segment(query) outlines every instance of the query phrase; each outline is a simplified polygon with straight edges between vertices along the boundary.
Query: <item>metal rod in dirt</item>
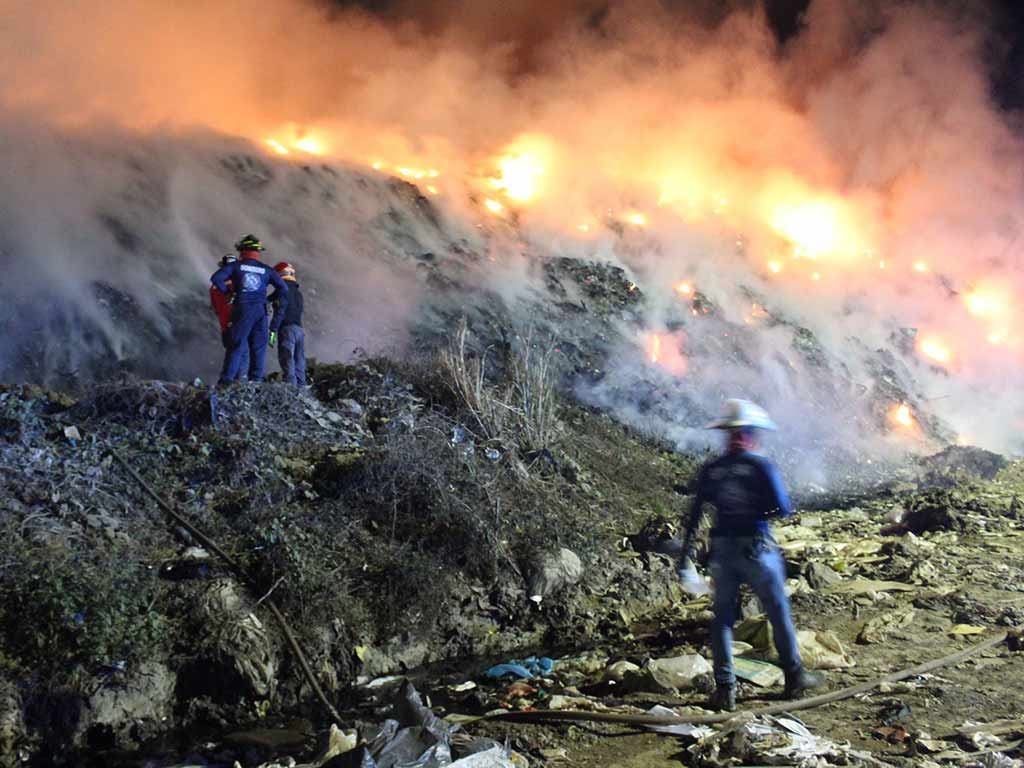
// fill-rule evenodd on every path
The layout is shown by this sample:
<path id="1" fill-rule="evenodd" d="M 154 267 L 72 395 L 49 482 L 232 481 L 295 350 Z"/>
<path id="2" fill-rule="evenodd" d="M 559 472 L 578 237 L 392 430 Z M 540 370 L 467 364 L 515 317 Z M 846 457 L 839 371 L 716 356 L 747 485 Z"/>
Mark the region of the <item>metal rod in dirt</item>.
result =
<path id="1" fill-rule="evenodd" d="M 1007 636 L 1005 631 L 973 646 L 935 660 L 889 674 L 859 685 L 798 700 L 779 703 L 746 711 L 755 716 L 772 715 L 814 708 L 869 692 L 884 683 L 895 682 L 959 662 L 974 655 L 1003 643 Z M 577 721 L 602 722 L 649 726 L 718 724 L 726 722 L 737 716 L 737 712 L 687 716 L 661 716 L 567 710 L 536 710 L 508 712 L 484 716 L 479 720 L 498 720 L 510 722 Z"/>
<path id="2" fill-rule="evenodd" d="M 184 517 L 178 513 L 147 484 L 115 449 L 111 448 L 109 453 L 133 479 L 157 504 L 169 517 L 184 528 L 207 549 L 211 551 L 224 561 L 228 566 L 250 590 L 258 591 L 258 585 L 241 566 L 214 541 Z M 288 622 L 273 600 L 268 597 L 263 601 L 279 626 L 308 683 L 335 723 L 340 726 L 344 725 L 341 716 L 330 702 L 315 676 Z"/>

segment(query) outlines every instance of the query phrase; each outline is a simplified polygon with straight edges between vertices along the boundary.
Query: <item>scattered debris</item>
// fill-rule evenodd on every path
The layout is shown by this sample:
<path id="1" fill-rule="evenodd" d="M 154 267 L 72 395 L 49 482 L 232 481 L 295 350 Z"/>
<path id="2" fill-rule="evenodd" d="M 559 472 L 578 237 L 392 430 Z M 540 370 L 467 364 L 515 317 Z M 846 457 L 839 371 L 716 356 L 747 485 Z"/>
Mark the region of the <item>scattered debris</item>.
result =
<path id="1" fill-rule="evenodd" d="M 695 654 L 690 654 L 682 656 L 651 660 L 644 670 L 654 690 L 673 693 L 695 687 L 697 679 L 711 674 L 712 665 L 702 656 Z"/>
<path id="2" fill-rule="evenodd" d="M 784 674 L 782 669 L 775 665 L 768 662 L 740 657 L 734 657 L 734 673 L 738 679 L 747 681 L 759 687 L 765 688 L 779 685 L 783 682 Z"/>
<path id="3" fill-rule="evenodd" d="M 435 738 L 419 719 L 388 710 L 404 678 L 390 673 L 482 649 L 499 660 L 558 643 L 596 642 L 594 649 L 557 659 L 512 659 L 496 677 L 478 669 L 448 674 L 430 690 L 438 713 L 463 723 L 500 708 L 519 714 L 554 713 L 700 715 L 711 677 L 704 635 L 710 603 L 705 595 L 686 597 L 672 559 L 676 540 L 671 524 L 646 526 L 644 541 L 627 537 L 658 505 L 611 519 L 612 486 L 599 482 L 594 460 L 568 459 L 554 446 L 527 471 L 517 450 L 452 427 L 472 421 L 430 412 L 426 399 L 374 366 L 338 366 L 327 381 L 314 375 L 316 398 L 302 393 L 296 410 L 274 388 L 235 387 L 218 394 L 216 429 L 206 390 L 155 383 L 123 384 L 86 395 L 70 412 L 8 396 L 0 402 L 4 467 L 2 504 L 14 527 L 10 541 L 35 548 L 67 547 L 81 559 L 80 541 L 119 551 L 127 575 L 115 592 L 76 590 L 61 632 L 85 644 L 110 624 L 101 609 L 129 594 L 131 618 L 146 622 L 172 599 L 190 609 L 181 619 L 209 629 L 208 650 L 160 694 L 162 704 L 135 724 L 115 712 L 109 722 L 112 744 L 130 732 L 157 734 L 163 717 L 174 718 L 177 686 L 192 691 L 198 715 L 240 722 L 238 711 L 204 701 L 223 680 L 246 693 L 246 714 L 268 719 L 266 728 L 247 727 L 249 743 L 270 751 L 284 746 L 268 720 L 299 697 L 259 597 L 266 593 L 289 603 L 323 681 L 334 690 L 356 678 L 360 711 L 374 722 L 393 716 L 394 730 L 357 721 L 333 733 L 334 754 L 292 731 L 292 746 L 306 739 L 305 765 L 358 766 L 450 758 L 450 765 L 521 765 L 497 724 L 463 725 L 474 734 Z M 826 504 L 776 528 L 786 562 L 802 654 L 808 667 L 838 670 L 833 688 L 850 686 L 891 662 L 939 656 L 992 628 L 1024 623 L 1020 525 L 1010 513 L 1024 491 L 1018 466 L 1010 463 L 987 480 L 950 481 L 940 489 L 915 486 L 915 476 L 834 510 Z M 1000 716 L 1020 709 L 1016 686 L 999 678 L 1022 663 L 1010 646 L 943 674 L 886 684 L 832 712 L 828 730 L 778 714 L 714 733 L 708 725 L 668 726 L 707 762 L 860 761 L 842 740 L 879 732 L 878 748 L 900 750 L 920 761 L 993 761 L 992 750 L 1013 750 L 1021 725 L 984 724 L 952 737 L 943 720 L 998 705 Z M 428 465 L 448 514 L 471 506 L 488 525 L 511 520 L 502 539 L 479 536 L 473 545 L 498 547 L 497 574 L 469 573 L 425 532 L 430 514 L 344 514 L 358 484 L 379 496 L 394 476 L 378 468 L 408 449 L 426 433 L 460 475 Z M 113 491 L 123 479 L 104 457 L 109 444 L 132 454 L 165 496 L 230 536 L 233 548 L 266 570 L 261 594 L 245 600 L 215 560 L 193 540 L 143 522 L 156 515 L 139 499 Z M 754 616 L 736 626 L 735 658 L 742 707 L 760 707 L 782 682 L 767 620 Z M 488 506 L 486 494 L 465 495 L 485 483 L 508 482 L 518 496 L 534 492 L 531 472 L 558 491 L 529 501 L 537 505 L 572 498 L 572 511 L 592 510 L 583 535 L 553 531 L 509 505 Z M 144 668 L 131 653 L 110 652 L 99 663 L 74 660 L 111 700 L 145 690 L 134 676 Z M 429 589 L 437 600 L 407 600 L 390 635 L 345 612 L 345 604 L 387 588 L 390 601 Z M 597 736 L 528 731 L 515 746 L 539 759 L 572 759 Z M 664 461 L 660 485 L 672 489 L 677 457 L 650 451 L 636 465 L 646 495 L 649 468 Z M 874 714 L 881 695 L 899 695 L 915 708 L 913 718 L 886 723 Z M 412 568 L 422 550 L 432 569 L 415 571 L 418 581 L 397 582 L 403 573 L 378 553 L 387 545 Z M 0 695 L 0 742 L 31 739 Z M 153 537 L 151 558 L 125 549 L 127 533 Z M 331 562 L 338 580 L 310 581 L 309 561 Z M 345 551 L 322 546 L 334 529 L 345 531 Z M 15 572 L 11 551 L 0 563 L 0 580 Z M 161 637 L 158 627 L 141 626 L 131 637 Z M 4 659 L 17 659 L 22 648 L 7 644 Z M 338 599 L 320 606 L 316 601 L 335 588 Z M 91 560 L 77 559 L 72 566 L 90 574 Z M 522 520 L 531 538 L 513 541 Z M 419 616 L 436 602 L 446 613 Z M 165 649 L 141 651 L 166 661 Z M 21 578 L 17 588 L 46 582 Z M 599 414 L 565 419 L 597 422 Z M 968 691 L 965 676 L 983 681 Z M 759 608 L 746 598 L 746 617 Z M 803 758 L 812 742 L 821 752 Z"/>
<path id="4" fill-rule="evenodd" d="M 752 764 L 774 764 L 784 761 L 804 765 L 846 764 L 869 758 L 865 753 L 852 749 L 848 743 L 839 743 L 814 735 L 798 719 L 787 717 L 770 717 L 752 718 L 741 713 L 717 733 L 703 738 L 687 750 L 698 765 L 717 766 Z"/>
<path id="5" fill-rule="evenodd" d="M 541 600 L 577 583 L 583 575 L 583 565 L 578 555 L 563 546 L 556 554 L 544 558 L 532 565 L 527 581 L 527 588 L 530 598 L 539 604 Z"/>
<path id="6" fill-rule="evenodd" d="M 530 657 L 521 661 L 512 661 L 491 667 L 484 673 L 488 677 L 494 679 L 501 679 L 507 677 L 529 680 L 550 675 L 554 669 L 555 661 L 548 657 Z"/>
<path id="7" fill-rule="evenodd" d="M 867 621 L 858 633 L 856 641 L 863 644 L 884 642 L 891 635 L 913 624 L 917 613 L 911 606 L 902 610 L 887 611 Z"/>
<path id="8" fill-rule="evenodd" d="M 842 581 L 842 576 L 823 562 L 812 561 L 808 564 L 804 574 L 807 581 L 811 588 L 818 590 L 837 584 Z"/>

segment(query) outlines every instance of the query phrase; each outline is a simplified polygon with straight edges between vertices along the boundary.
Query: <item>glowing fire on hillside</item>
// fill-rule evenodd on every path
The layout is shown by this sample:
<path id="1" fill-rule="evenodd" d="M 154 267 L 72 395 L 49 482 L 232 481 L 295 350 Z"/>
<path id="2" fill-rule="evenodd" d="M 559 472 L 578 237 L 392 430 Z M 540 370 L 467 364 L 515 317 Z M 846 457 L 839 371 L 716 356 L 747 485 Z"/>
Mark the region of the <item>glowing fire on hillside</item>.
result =
<path id="1" fill-rule="evenodd" d="M 857 32 L 857 22 L 818 3 L 792 45 L 776 51 L 764 15 L 725 9 L 714 29 L 667 8 L 686 3 L 649 3 L 641 15 L 612 7 L 598 21 L 522 11 L 546 28 L 536 41 L 478 39 L 454 17 L 451 29 L 399 27 L 371 12 L 298 13 L 293 3 L 270 0 L 258 15 L 241 2 L 205 4 L 81 2 L 12 5 L 7 36 L 32 40 L 39 55 L 22 57 L 16 45 L 0 49 L 12 83 L 0 87 L 0 103 L 14 118 L 60 131 L 117 128 L 203 142 L 210 134 L 245 142 L 300 175 L 334 163 L 387 185 L 390 176 L 413 185 L 439 209 L 443 225 L 480 235 L 488 264 L 504 253 L 533 253 L 629 264 L 647 329 L 717 326 L 706 317 L 763 332 L 765 361 L 795 328 L 805 328 L 839 357 L 892 351 L 907 355 L 911 377 L 980 383 L 1020 377 L 1024 355 L 1022 292 L 1024 146 L 1014 125 L 993 102 L 986 63 L 971 45 L 959 45 L 966 21 L 932 9 L 922 17 L 916 3 L 900 3 L 863 41 L 863 55 L 841 59 L 820 54 L 825 32 Z M 229 20 L 260 28 L 258 55 L 225 62 L 219 29 Z M 66 45 L 85 22 L 104 34 L 87 45 Z M 656 365 L 671 365 L 672 334 L 660 333 Z M 752 304 L 771 306 L 771 319 L 750 310 Z M 917 341 L 908 348 L 903 329 L 917 329 Z M 694 343 L 687 350 L 717 349 Z"/>
<path id="2" fill-rule="evenodd" d="M 587 184 L 604 174 L 612 178 L 622 194 L 637 202 L 652 201 L 657 209 L 658 227 L 641 205 L 565 205 L 559 229 L 585 242 L 615 233 L 638 236 L 676 221 L 692 227 L 731 227 L 737 248 L 764 279 L 782 290 L 795 284 L 817 296 L 834 295 L 887 278 L 877 286 L 900 296 L 902 276 L 912 274 L 926 292 L 933 283 L 936 296 L 954 284 L 933 258 L 902 258 L 879 247 L 878 227 L 865 206 L 841 193 L 805 182 L 791 173 L 766 174 L 763 183 L 746 192 L 727 179 L 711 178 L 707 169 L 696 165 L 686 170 L 671 162 L 633 178 L 629 163 L 601 168 L 602 157 L 587 158 Z M 576 150 L 548 134 L 528 131 L 500 144 L 467 177 L 445 181 L 446 196 L 465 188 L 482 214 L 518 224 L 535 216 L 545 221 L 580 181 L 567 169 L 580 167 Z M 1012 333 L 1020 319 L 1012 287 L 989 277 L 966 282 L 959 290 L 961 320 L 935 326 L 918 335 L 914 351 L 924 363 L 961 374 L 981 348 L 998 349 L 1003 354 L 1021 354 L 1022 348 Z M 309 155 L 347 157 L 325 128 L 291 126 L 262 142 L 267 153 L 300 162 Z M 437 198 L 442 192 L 436 183 L 447 158 L 423 153 L 404 153 L 399 160 L 378 153 L 363 165 L 418 185 L 424 194 Z M 686 374 L 688 366 L 681 339 L 666 333 L 649 333 L 642 338 L 648 361 L 678 377 Z M 892 406 L 887 421 L 899 431 L 916 431 L 918 422 L 907 403 Z M 670 282 L 664 288 L 689 304 L 696 295 L 693 279 Z M 756 301 L 753 310 L 741 312 L 740 321 L 750 327 L 764 326 L 767 314 Z M 644 192 L 645 183 L 657 192 L 651 198 Z M 692 305 L 687 313 L 695 318 L 702 314 Z"/>
<path id="3" fill-rule="evenodd" d="M 684 337 L 681 332 L 667 333 L 650 332 L 644 336 L 644 343 L 649 361 L 676 376 L 682 376 L 687 372 L 688 362 L 682 348 Z"/>
<path id="4" fill-rule="evenodd" d="M 933 336 L 924 336 L 918 343 L 917 348 L 921 355 L 933 362 L 943 366 L 949 365 L 953 359 L 952 351 L 943 341 Z"/>
<path id="5" fill-rule="evenodd" d="M 888 418 L 891 424 L 899 428 L 906 429 L 913 429 L 917 424 L 910 406 L 905 403 L 899 403 L 894 405 L 889 409 Z"/>
<path id="6" fill-rule="evenodd" d="M 661 221 L 669 212 L 693 227 L 710 220 L 725 221 L 736 228 L 737 245 L 754 258 L 769 245 L 768 234 L 777 238 L 760 260 L 762 276 L 783 285 L 798 282 L 816 290 L 842 291 L 845 286 L 861 284 L 858 274 L 884 271 L 894 264 L 926 278 L 938 274 L 930 260 L 915 258 L 901 262 L 879 251 L 873 238 L 878 226 L 858 203 L 834 192 L 806 183 L 789 172 L 767 177 L 763 184 L 745 196 L 736 191 L 726 193 L 705 187 L 707 170 L 697 166 L 686 172 L 669 162 L 646 179 L 657 191 L 655 198 Z M 504 218 L 509 211 L 545 216 L 548 210 L 541 201 L 558 201 L 575 181 L 563 169 L 575 162 L 573 149 L 559 142 L 555 136 L 534 132 L 524 133 L 495 150 L 478 177 L 464 178 L 463 185 L 474 194 L 483 213 Z M 987 346 L 1020 352 L 1011 332 L 1019 317 L 1009 288 L 988 279 L 965 285 L 960 295 L 968 325 L 955 328 L 957 337 L 973 334 Z M 636 231 L 653 227 L 651 217 L 640 208 L 577 209 L 578 215 L 562 219 L 563 230 L 577 238 L 592 238 L 609 231 L 607 225 L 616 222 Z M 326 128 L 291 126 L 261 143 L 270 154 L 297 158 L 310 155 L 345 156 Z M 427 195 L 441 194 L 435 180 L 442 174 L 429 155 L 420 154 L 411 162 L 395 162 L 382 157 L 366 163 L 374 170 L 391 174 L 420 185 Z M 952 343 L 932 332 L 921 336 L 915 347 L 922 360 L 950 369 L 955 361 Z M 606 171 L 624 191 L 642 189 L 643 179 L 630 179 L 628 167 L 619 163 Z M 691 280 L 675 282 L 670 288 L 680 297 L 691 298 L 694 292 Z M 971 343 L 955 346 L 973 350 Z M 588 169 L 599 176 L 601 167 Z"/>

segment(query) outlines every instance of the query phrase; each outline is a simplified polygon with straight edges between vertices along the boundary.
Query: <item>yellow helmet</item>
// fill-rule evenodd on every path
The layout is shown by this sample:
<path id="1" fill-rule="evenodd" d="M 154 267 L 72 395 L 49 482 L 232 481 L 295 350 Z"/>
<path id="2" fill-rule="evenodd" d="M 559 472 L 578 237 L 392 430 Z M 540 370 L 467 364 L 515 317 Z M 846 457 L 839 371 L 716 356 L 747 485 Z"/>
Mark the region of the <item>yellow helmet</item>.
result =
<path id="1" fill-rule="evenodd" d="M 251 251 L 263 251 L 264 247 L 260 240 L 255 235 L 249 234 L 240 239 L 235 245 L 235 249 L 240 252 Z"/>

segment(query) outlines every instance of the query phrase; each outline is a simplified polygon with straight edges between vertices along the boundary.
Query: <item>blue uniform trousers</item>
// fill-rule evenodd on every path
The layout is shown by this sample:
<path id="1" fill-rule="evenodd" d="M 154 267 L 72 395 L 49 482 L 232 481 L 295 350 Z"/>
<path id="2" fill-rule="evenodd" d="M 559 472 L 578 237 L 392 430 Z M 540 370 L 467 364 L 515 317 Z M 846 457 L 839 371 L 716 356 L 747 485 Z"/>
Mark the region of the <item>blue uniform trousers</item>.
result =
<path id="1" fill-rule="evenodd" d="M 279 336 L 278 358 L 283 378 L 286 383 L 306 386 L 306 365 L 304 351 L 304 330 L 301 326 L 293 324 L 282 326 Z"/>
<path id="2" fill-rule="evenodd" d="M 773 631 L 774 641 L 782 668 L 789 673 L 801 668 L 801 661 L 788 598 L 784 592 L 785 568 L 781 554 L 770 533 L 754 536 L 716 536 L 711 539 L 710 568 L 714 592 L 714 618 L 711 628 L 711 641 L 714 664 L 714 677 L 718 685 L 733 685 L 735 681 L 732 656 L 733 626 L 736 620 L 739 590 L 742 583 L 749 583 L 766 612 Z"/>
<path id="3" fill-rule="evenodd" d="M 267 307 L 265 303 L 235 304 L 229 330 L 229 348 L 227 354 L 226 366 L 219 383 L 235 382 L 239 377 L 244 363 L 244 350 L 248 351 L 248 377 L 250 381 L 258 382 L 263 380 L 265 363 L 265 357 L 269 334 L 267 314 Z"/>
<path id="4" fill-rule="evenodd" d="M 231 357 L 231 332 L 230 328 L 222 333 L 222 343 L 225 350 L 225 354 L 219 378 L 221 382 L 225 381 L 225 377 L 228 369 Z M 242 345 L 240 349 L 240 354 L 241 358 L 239 370 L 248 370 L 249 360 L 249 354 L 248 345 Z"/>

